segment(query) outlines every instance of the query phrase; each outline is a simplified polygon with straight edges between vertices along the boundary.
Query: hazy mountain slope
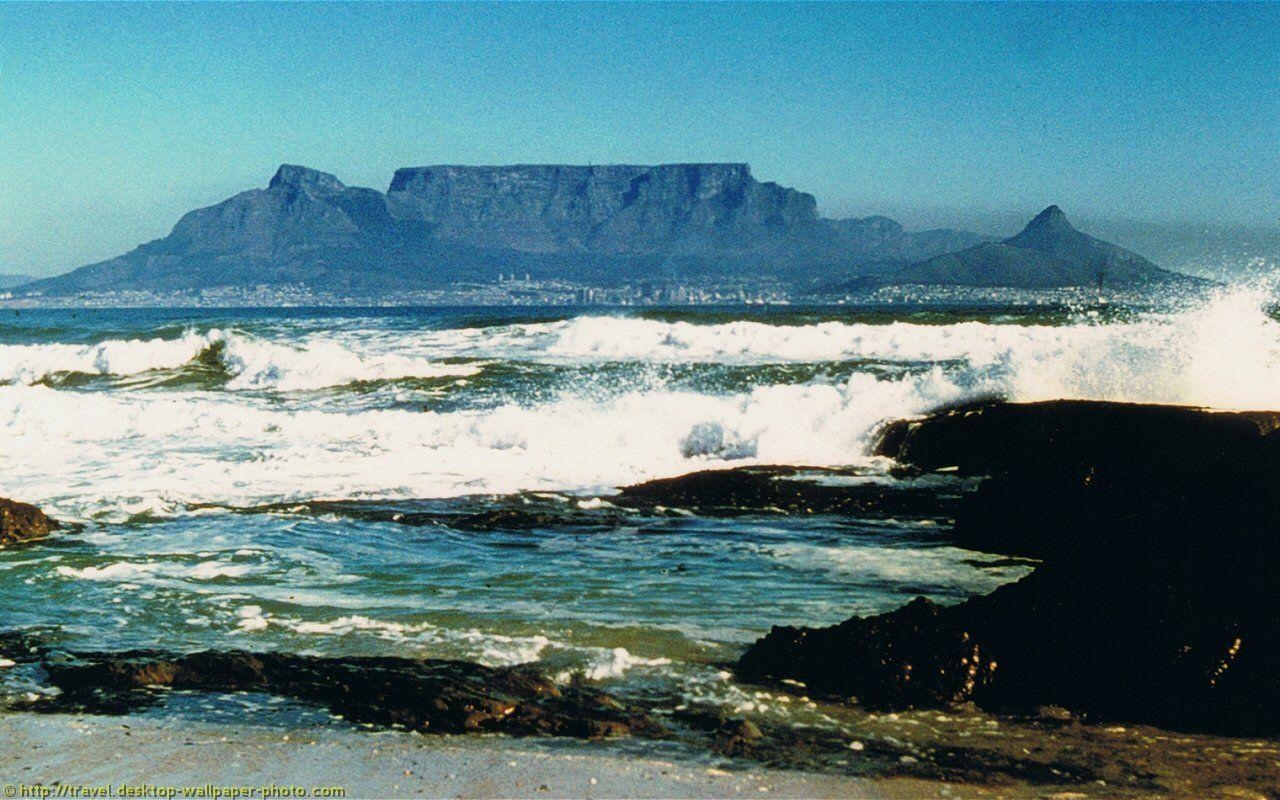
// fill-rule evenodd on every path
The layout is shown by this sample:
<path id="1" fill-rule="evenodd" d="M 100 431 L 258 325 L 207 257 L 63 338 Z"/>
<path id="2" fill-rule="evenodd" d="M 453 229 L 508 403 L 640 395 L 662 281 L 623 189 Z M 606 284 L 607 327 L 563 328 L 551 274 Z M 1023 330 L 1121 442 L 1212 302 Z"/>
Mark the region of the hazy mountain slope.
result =
<path id="1" fill-rule="evenodd" d="M 1196 280 L 1187 276 L 1161 269 L 1136 253 L 1090 236 L 1075 229 L 1058 206 L 1050 206 L 1040 213 L 1019 234 L 999 242 L 983 243 L 958 252 L 936 256 L 893 273 L 888 282 L 902 284 L 915 284 L 1038 288 L 1097 285 L 1126 286 Z"/>
<path id="2" fill-rule="evenodd" d="M 441 254 L 422 228 L 391 217 L 383 194 L 371 189 L 346 187 L 332 175 L 287 164 L 279 169 L 266 189 L 248 190 L 216 205 L 187 213 L 168 235 L 119 257 L 29 285 L 23 290 L 56 294 L 123 289 L 167 290 L 235 286 L 302 284 L 322 289 L 372 289 L 428 280 L 435 262 Z M 465 261 L 467 253 L 449 254 Z"/>
<path id="3" fill-rule="evenodd" d="M 0 273 L 0 290 L 7 290 L 32 281 L 32 277 L 28 275 L 18 274 Z"/>
<path id="4" fill-rule="evenodd" d="M 755 179 L 746 164 L 673 164 L 654 166 L 523 165 L 503 167 L 438 166 L 400 169 L 386 192 L 347 186 L 330 174 L 294 165 L 282 165 L 265 189 L 253 189 L 183 216 L 169 235 L 115 258 L 23 286 L 22 292 L 58 295 L 119 290 L 167 291 L 227 287 L 302 285 L 318 290 L 369 293 L 426 288 L 462 281 L 489 281 L 502 272 L 603 283 L 661 278 L 688 279 L 769 275 L 803 282 L 849 276 L 966 246 L 983 237 L 948 230 L 911 234 L 886 218 L 835 221 L 819 218 L 812 195 Z"/>
<path id="5" fill-rule="evenodd" d="M 866 263 L 893 264 L 909 263 L 943 254 L 958 251 L 995 239 L 986 235 L 951 229 L 936 229 L 919 232 L 907 232 L 899 222 L 883 216 L 827 220 L 827 224 L 850 250 L 857 253 Z"/>

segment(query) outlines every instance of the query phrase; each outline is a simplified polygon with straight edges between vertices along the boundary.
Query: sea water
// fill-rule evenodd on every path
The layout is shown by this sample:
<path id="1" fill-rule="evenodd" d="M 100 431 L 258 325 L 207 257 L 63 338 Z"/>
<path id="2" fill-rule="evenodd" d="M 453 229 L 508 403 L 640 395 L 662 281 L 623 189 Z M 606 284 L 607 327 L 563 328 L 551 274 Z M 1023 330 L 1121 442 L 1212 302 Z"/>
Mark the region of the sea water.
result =
<path id="1" fill-rule="evenodd" d="M 0 310 L 0 494 L 37 505 L 74 528 L 38 544 L 0 550 L 0 628 L 36 627 L 67 648 L 276 649 L 291 652 L 461 658 L 496 665 L 532 662 L 556 680 L 585 680 L 668 707 L 697 701 L 754 709 L 755 693 L 733 683 L 725 667 L 773 624 L 823 625 L 896 607 L 919 594 L 950 604 L 1026 575 L 1032 565 L 958 549 L 948 542 L 946 518 L 907 521 L 766 512 L 705 518 L 684 509 L 632 510 L 616 494 L 624 485 L 706 469 L 778 464 L 844 468 L 850 480 L 895 481 L 871 448 L 883 423 L 965 400 L 1085 398 L 1240 408 L 1280 408 L 1280 333 L 1274 289 L 1241 288 L 1132 307 L 575 309 Z M 461 519 L 498 508 L 538 511 L 533 525 L 464 525 Z"/>

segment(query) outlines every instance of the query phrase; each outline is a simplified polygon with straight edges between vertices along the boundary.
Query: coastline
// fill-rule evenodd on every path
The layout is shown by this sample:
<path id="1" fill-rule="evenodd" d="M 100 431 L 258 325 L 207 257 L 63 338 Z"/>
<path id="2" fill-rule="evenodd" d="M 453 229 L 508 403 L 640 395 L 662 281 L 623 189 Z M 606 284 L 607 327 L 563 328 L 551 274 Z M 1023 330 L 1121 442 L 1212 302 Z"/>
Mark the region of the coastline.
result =
<path id="1" fill-rule="evenodd" d="M 626 740 L 609 744 L 560 740 L 515 740 L 500 736 L 442 737 L 391 731 L 370 732 L 350 727 L 324 726 L 287 729 L 259 724 L 229 725 L 181 718 L 76 716 L 7 712 L 0 715 L 0 735 L 9 745 L 0 756 L 0 774 L 5 784 L 26 784 L 196 786 L 267 786 L 342 787 L 348 797 L 401 796 L 496 798 L 518 796 L 563 797 L 851 797 L 896 800 L 918 797 L 1040 797 L 1043 790 L 1028 786 L 978 787 L 908 779 L 870 779 L 775 769 L 712 757 L 673 744 L 663 755 L 628 753 Z M 128 736 L 128 748 L 121 748 L 122 736 Z"/>
<path id="2" fill-rule="evenodd" d="M 1198 410 L 1196 404 L 1052 400 L 996 403 L 962 378 L 984 376 L 985 360 L 937 390 L 950 350 L 935 327 L 907 353 L 896 343 L 887 355 L 930 373 L 854 372 L 838 389 L 814 387 L 810 369 L 778 374 L 776 365 L 739 363 L 733 348 L 774 359 L 788 354 L 795 331 L 714 322 L 514 323 L 498 331 L 519 340 L 497 354 L 530 367 L 471 363 L 473 334 L 403 332 L 389 323 L 385 336 L 340 334 L 359 375 L 382 381 L 371 399 L 352 371 L 288 374 L 334 349 L 291 349 L 241 333 L 241 352 L 211 364 L 203 341 L 143 319 L 137 339 L 109 338 L 100 353 L 46 341 L 37 330 L 29 347 L 38 358 L 12 393 L 31 394 L 24 431 L 34 444 L 61 423 L 40 406 L 46 396 L 139 414 L 121 429 L 149 436 L 163 401 L 203 414 L 200 436 L 217 470 L 202 472 L 201 491 L 221 500 L 251 481 L 263 453 L 245 442 L 278 447 L 255 486 L 274 498 L 281 463 L 297 463 L 284 487 L 351 496 L 350 475 L 379 476 L 370 463 L 327 461 L 357 453 L 381 460 L 389 446 L 414 458 L 386 474 L 412 495 L 434 497 L 429 453 L 480 452 L 483 478 L 512 454 L 538 453 L 537 470 L 564 440 L 576 444 L 560 463 L 590 462 L 580 400 L 574 430 L 546 428 L 564 413 L 541 393 L 556 386 L 572 353 L 575 385 L 598 389 L 602 340 L 609 358 L 696 344 L 728 373 L 712 372 L 690 389 L 622 370 L 624 389 L 586 406 L 600 420 L 597 430 L 634 434 L 637 419 L 659 421 L 650 450 L 662 458 L 567 482 L 613 485 L 609 495 L 501 494 L 446 498 L 177 505 L 173 513 L 87 520 L 49 543 L 15 548 L 6 565 L 15 594 L 41 612 L 19 612 L 13 633 L 32 642 L 4 653 L 17 699 L 26 678 L 51 691 L 0 713 L 0 733 L 10 745 L 0 765 L 19 785 L 344 786 L 353 796 L 1273 797 L 1280 742 L 1266 725 L 1275 685 L 1265 573 L 1276 556 L 1264 486 L 1274 464 L 1278 413 Z M 943 324 L 1001 348 L 1053 358 L 1063 338 L 1092 342 L 1098 328 L 1074 323 L 1023 329 L 1006 320 Z M 856 351 L 882 353 L 872 322 L 814 324 L 804 357 L 844 362 Z M 786 435 L 744 448 L 743 408 L 761 407 Z M 827 449 L 826 435 L 796 444 L 800 419 L 841 420 L 842 447 Z M 158 450 L 191 467 L 185 413 Z M 314 424 L 371 420 L 368 430 L 390 434 L 364 454 L 351 431 Z M 436 342 L 417 361 L 386 357 L 385 346 L 408 339 Z M 541 662 L 542 675 L 560 688 L 522 681 L 513 691 L 507 666 Z M 48 506 L 56 519 L 105 505 L 94 493 Z M 720 630 L 765 633 L 734 666 L 725 647 L 739 640 Z M 488 391 L 521 389 L 542 404 L 493 406 Z M 62 478 L 30 465 L 32 500 Z M 589 609 L 596 617 L 549 624 L 546 609 Z M 626 476 L 690 465 L 710 468 L 625 483 Z M 501 626 L 469 597 L 508 604 Z M 1166 332 L 1167 322 L 1121 323 L 1149 338 Z M 465 435 L 439 438 L 441 421 L 466 420 Z M 971 402 L 921 411 L 962 389 Z M 674 610 L 701 624 L 670 635 Z M 240 693 L 264 699 L 268 711 L 236 706 Z M 604 726 L 548 739 L 585 718 Z M 454 665 L 443 689 L 436 678 L 442 656 Z M 71 631 L 45 630 L 47 620 L 77 620 Z M 860 452 L 861 466 L 822 466 Z M 671 423 L 663 407 L 693 410 Z M 460 712 L 451 729 L 435 712 Z"/>
<path id="3" fill-rule="evenodd" d="M 896 776 L 857 776 L 779 768 L 670 743 L 654 749 L 654 743 L 620 739 L 598 742 L 561 739 L 514 739 L 499 735 L 441 736 L 389 730 L 370 731 L 335 721 L 285 726 L 261 720 L 217 722 L 182 715 L 146 714 L 123 717 L 0 712 L 0 736 L 8 745 L 0 753 L 0 785 L 87 787 L 109 786 L 118 798 L 122 784 L 132 787 L 301 787 L 306 790 L 342 788 L 346 797 L 577 798 L 747 798 L 786 797 L 897 800 L 985 798 L 1075 800 L 1086 798 L 1221 798 L 1225 800 L 1268 800 L 1268 794 L 1239 783 L 1217 783 L 1187 780 L 1162 786 L 1123 787 L 1113 783 L 1025 782 L 1002 775 L 987 781 L 952 781 Z M 1218 749 L 1148 728 L 1095 731 L 1100 748 L 1107 739 L 1132 738 L 1132 747 L 1114 755 L 1118 768 L 1182 769 L 1193 776 Z M 1221 740 L 1220 756 L 1231 760 L 1241 753 L 1258 753 L 1267 743 L 1249 740 Z M 1180 762 L 1177 742 L 1190 743 L 1199 755 Z M 1138 763 L 1142 751 L 1151 759 Z"/>
<path id="4" fill-rule="evenodd" d="M 306 790 L 342 788 L 346 797 L 565 797 L 602 798 L 831 797 L 906 800 L 921 798 L 1160 798 L 1269 800 L 1268 771 L 1280 765 L 1280 741 L 1181 734 L 1144 726 L 1105 726 L 1053 719 L 1040 721 L 922 712 L 880 715 L 878 742 L 890 742 L 890 732 L 971 760 L 970 770 L 949 779 L 909 774 L 919 768 L 904 758 L 902 769 L 853 773 L 862 754 L 851 751 L 846 770 L 805 767 L 785 745 L 775 753 L 727 755 L 692 743 L 623 737 L 597 741 L 552 737 L 514 738 L 498 734 L 441 735 L 359 726 L 299 704 L 280 704 L 247 713 L 236 697 L 174 693 L 172 703 L 150 711 L 119 716 L 6 710 L 0 713 L 0 786 L 114 787 L 114 796 L 123 796 L 119 787 L 301 787 Z M 1072 766 L 1091 765 L 1097 779 L 1082 781 L 1070 774 Z"/>

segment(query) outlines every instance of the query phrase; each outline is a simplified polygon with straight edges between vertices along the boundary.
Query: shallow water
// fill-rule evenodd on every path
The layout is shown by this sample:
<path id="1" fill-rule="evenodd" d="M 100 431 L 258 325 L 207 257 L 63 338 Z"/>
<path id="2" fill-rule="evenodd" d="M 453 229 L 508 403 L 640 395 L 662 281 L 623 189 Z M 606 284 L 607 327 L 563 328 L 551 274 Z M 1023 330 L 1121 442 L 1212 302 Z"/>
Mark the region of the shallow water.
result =
<path id="1" fill-rule="evenodd" d="M 917 594 L 952 603 L 1025 575 L 1030 566 L 956 549 L 946 541 L 946 519 L 890 520 L 751 513 L 712 519 L 677 509 L 627 509 L 615 494 L 617 486 L 699 470 L 769 463 L 851 468 L 854 481 L 891 481 L 885 462 L 867 455 L 880 424 L 949 403 L 993 395 L 1018 400 L 1072 397 L 1270 408 L 1280 403 L 1280 323 L 1267 311 L 1274 295 L 1238 289 L 1187 304 L 1135 309 L 679 309 L 639 312 L 592 309 L 494 309 L 1 311 L 0 316 L 0 429 L 3 433 L 3 492 L 82 526 L 38 545 L 0 551 L 0 616 L 6 628 L 44 626 L 55 640 L 79 648 L 236 648 L 465 658 L 495 665 L 534 661 L 563 681 L 577 674 L 623 694 L 742 707 L 756 695 L 731 683 L 722 668 L 773 624 L 823 624 L 896 607 Z M 544 521 L 519 530 L 462 525 L 466 515 L 514 507 L 540 511 Z M 309 500 L 337 501 L 327 506 L 289 506 Z"/>

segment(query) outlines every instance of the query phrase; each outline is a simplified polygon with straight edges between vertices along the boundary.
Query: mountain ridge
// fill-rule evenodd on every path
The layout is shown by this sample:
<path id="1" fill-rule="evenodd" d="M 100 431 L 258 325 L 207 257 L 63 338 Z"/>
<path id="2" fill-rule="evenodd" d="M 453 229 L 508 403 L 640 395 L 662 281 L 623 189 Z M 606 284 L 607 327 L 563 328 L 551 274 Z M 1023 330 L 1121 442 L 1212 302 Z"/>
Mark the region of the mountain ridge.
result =
<path id="1" fill-rule="evenodd" d="M 899 274 L 909 265 L 991 244 L 991 237 L 947 228 L 913 233 L 887 217 L 822 218 L 813 195 L 754 177 L 748 164 L 735 162 L 644 165 L 521 164 L 501 166 L 440 165 L 397 169 L 386 191 L 346 185 L 336 175 L 296 164 L 281 164 L 264 188 L 254 188 L 183 215 L 168 234 L 114 258 L 21 286 L 20 294 L 52 296 L 120 290 L 166 291 L 232 287 L 304 286 L 314 290 L 365 295 L 491 281 L 504 273 L 605 285 L 654 279 L 707 280 L 771 277 L 805 287 L 843 276 Z"/>
<path id="2" fill-rule="evenodd" d="M 8 290 L 17 287 L 35 280 L 33 276 L 15 273 L 0 273 L 0 290 Z"/>
<path id="3" fill-rule="evenodd" d="M 1076 286 L 1112 285 L 1131 286 L 1179 282 L 1200 283 L 1200 279 L 1163 269 L 1134 252 L 1076 230 L 1058 205 L 1050 205 L 1040 212 L 1018 233 L 1001 241 L 983 243 L 957 252 L 939 255 L 908 266 L 892 274 L 886 282 L 897 284 L 945 285 L 983 287 L 1049 288 Z"/>

